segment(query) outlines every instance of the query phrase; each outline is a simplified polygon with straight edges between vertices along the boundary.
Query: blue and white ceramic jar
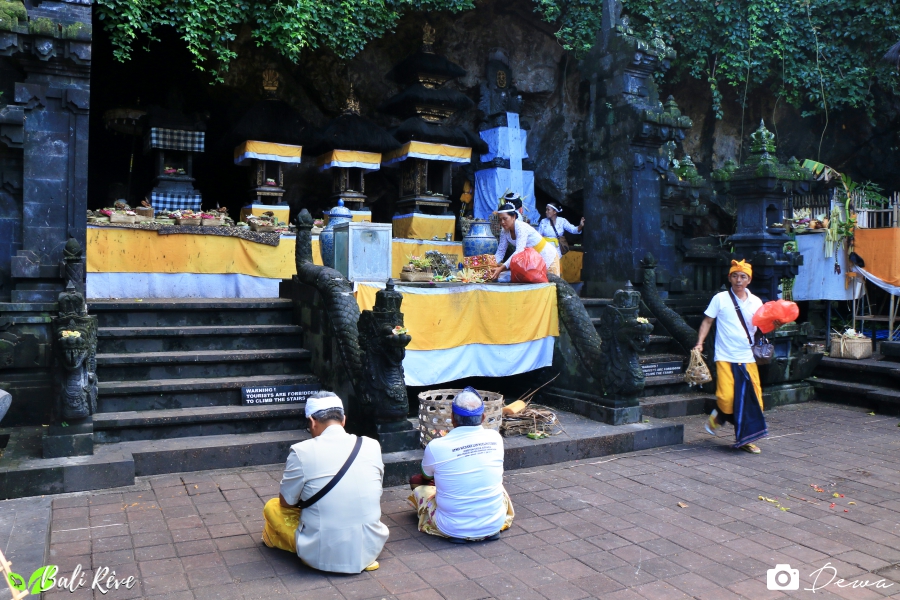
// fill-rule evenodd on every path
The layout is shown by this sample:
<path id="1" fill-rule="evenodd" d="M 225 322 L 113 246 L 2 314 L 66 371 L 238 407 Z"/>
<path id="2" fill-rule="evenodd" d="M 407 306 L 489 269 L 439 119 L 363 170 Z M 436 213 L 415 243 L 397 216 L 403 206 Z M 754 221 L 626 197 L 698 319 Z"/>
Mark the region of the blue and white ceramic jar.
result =
<path id="1" fill-rule="evenodd" d="M 465 257 L 487 254 L 494 254 L 498 246 L 498 239 L 492 234 L 489 222 L 482 220 L 475 220 L 471 222 L 469 230 L 467 234 L 463 239 L 463 253 Z"/>
<path id="2" fill-rule="evenodd" d="M 340 223 L 346 222 L 350 222 L 352 219 L 351 211 L 344 206 L 343 200 L 338 200 L 338 206 L 328 211 L 329 220 L 327 225 L 319 234 L 320 249 L 324 266 L 331 268 L 335 268 L 334 239 L 334 226 Z"/>

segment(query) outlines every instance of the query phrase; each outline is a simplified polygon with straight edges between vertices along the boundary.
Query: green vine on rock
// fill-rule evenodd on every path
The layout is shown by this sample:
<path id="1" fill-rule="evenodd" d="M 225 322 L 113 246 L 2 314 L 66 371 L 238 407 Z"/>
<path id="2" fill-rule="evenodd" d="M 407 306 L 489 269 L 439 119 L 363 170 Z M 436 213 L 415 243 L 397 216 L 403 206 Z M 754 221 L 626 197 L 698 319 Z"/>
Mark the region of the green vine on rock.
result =
<path id="1" fill-rule="evenodd" d="M 875 107 L 873 89 L 876 85 L 894 93 L 900 92 L 896 70 L 879 59 L 900 37 L 900 3 L 892 1 L 873 3 L 867 0 L 684 0 L 673 3 L 662 0 L 623 0 L 623 10 L 632 16 L 632 26 L 646 38 L 654 26 L 660 28 L 679 54 L 667 78 L 671 81 L 692 78 L 710 83 L 716 117 L 721 118 L 719 107 L 722 89 L 729 85 L 741 99 L 745 85 L 750 92 L 770 89 L 789 104 L 802 109 L 804 116 L 823 113 L 828 109 L 862 108 L 873 118 Z"/>

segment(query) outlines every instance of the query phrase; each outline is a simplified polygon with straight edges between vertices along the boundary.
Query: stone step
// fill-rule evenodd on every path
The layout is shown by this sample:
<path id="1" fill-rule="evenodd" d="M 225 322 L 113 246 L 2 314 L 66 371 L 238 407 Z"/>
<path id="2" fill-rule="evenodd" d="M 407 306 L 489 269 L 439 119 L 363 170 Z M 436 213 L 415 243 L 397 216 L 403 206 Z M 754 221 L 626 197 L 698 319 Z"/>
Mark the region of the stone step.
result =
<path id="1" fill-rule="evenodd" d="M 292 301 L 285 298 L 264 299 L 152 299 L 88 300 L 88 311 L 98 316 L 99 327 L 139 327 L 223 325 L 289 325 L 292 321 Z"/>
<path id="2" fill-rule="evenodd" d="M 900 391 L 896 385 L 890 387 L 817 377 L 809 380 L 815 389 L 817 398 L 837 403 L 868 407 L 881 414 L 900 415 Z"/>
<path id="3" fill-rule="evenodd" d="M 716 399 L 714 395 L 696 391 L 691 391 L 677 394 L 669 394 L 642 398 L 640 402 L 641 414 L 646 417 L 663 418 L 669 418 L 703 414 L 708 414 L 715 406 Z"/>
<path id="4" fill-rule="evenodd" d="M 613 303 L 613 298 L 581 298 L 582 303 L 589 315 L 595 323 L 596 325 L 606 306 Z"/>
<path id="5" fill-rule="evenodd" d="M 314 375 L 302 374 L 298 375 L 261 375 L 241 377 L 162 379 L 131 381 L 99 381 L 98 409 L 100 413 L 111 412 L 209 407 L 214 406 L 232 406 L 241 404 L 241 388 L 286 385 L 317 384 L 318 380 Z"/>
<path id="6" fill-rule="evenodd" d="M 689 390 L 689 386 L 684 382 L 684 377 L 683 373 L 676 373 L 678 374 L 653 376 L 645 377 L 645 385 L 642 396 L 644 398 L 667 395 L 680 394 Z"/>
<path id="7" fill-rule="evenodd" d="M 140 327 L 101 327 L 98 331 L 98 353 L 104 354 L 121 353 L 216 350 L 242 350 L 284 348 L 296 347 L 302 336 L 302 328 L 294 325 L 209 325 L 205 326 Z"/>
<path id="8" fill-rule="evenodd" d="M 305 403 L 256 406 L 225 406 L 98 413 L 93 417 L 94 443 L 107 443 L 144 440 L 154 440 L 200 436 L 265 432 L 302 429 L 305 425 Z"/>
<path id="9" fill-rule="evenodd" d="M 161 379 L 243 377 L 258 375 L 276 375 L 299 374 L 308 372 L 309 351 L 301 348 L 240 350 L 210 350 L 179 352 L 152 352 L 97 355 L 97 373 L 99 381 L 127 381 Z"/>
<path id="10" fill-rule="evenodd" d="M 882 357 L 858 360 L 843 359 L 826 356 L 821 361 L 815 371 L 817 375 L 832 379 L 886 387 L 900 387 L 900 364 L 895 362 L 881 359 Z"/>
<path id="11" fill-rule="evenodd" d="M 887 361 L 900 361 L 900 341 L 883 341 L 880 346 L 880 351 Z"/>

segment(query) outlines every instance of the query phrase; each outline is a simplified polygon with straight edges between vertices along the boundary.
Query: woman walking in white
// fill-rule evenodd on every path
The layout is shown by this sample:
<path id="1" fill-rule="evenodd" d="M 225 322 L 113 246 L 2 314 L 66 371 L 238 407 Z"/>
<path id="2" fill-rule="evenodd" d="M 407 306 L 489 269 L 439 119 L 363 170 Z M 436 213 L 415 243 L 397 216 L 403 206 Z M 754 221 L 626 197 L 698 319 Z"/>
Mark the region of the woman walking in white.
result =
<path id="1" fill-rule="evenodd" d="M 545 210 L 546 217 L 540 220 L 537 230 L 540 235 L 548 242 L 556 246 L 558 256 L 562 256 L 561 242 L 565 241 L 564 232 L 575 234 L 581 234 L 585 223 L 583 216 L 577 227 L 571 224 L 568 220 L 563 217 L 557 216 L 562 212 L 561 208 L 551 203 L 548 203 Z"/>

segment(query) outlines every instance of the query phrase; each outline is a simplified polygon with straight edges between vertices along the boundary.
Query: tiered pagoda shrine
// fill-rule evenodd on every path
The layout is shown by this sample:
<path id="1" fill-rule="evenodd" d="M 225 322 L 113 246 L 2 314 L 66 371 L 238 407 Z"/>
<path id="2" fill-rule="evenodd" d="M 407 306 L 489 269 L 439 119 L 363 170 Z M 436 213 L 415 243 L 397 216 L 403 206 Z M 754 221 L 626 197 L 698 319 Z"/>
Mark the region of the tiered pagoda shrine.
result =
<path id="1" fill-rule="evenodd" d="M 398 210 L 411 209 L 420 212 L 426 209 L 438 213 L 444 213 L 450 203 L 452 165 L 470 163 L 473 145 L 480 149 L 482 143 L 473 133 L 446 123 L 447 119 L 459 111 L 471 109 L 475 104 L 461 92 L 444 86 L 447 82 L 465 75 L 467 71 L 434 51 L 435 28 L 425 24 L 422 48 L 393 67 L 386 77 L 404 87 L 403 91 L 386 101 L 378 110 L 405 120 L 392 134 L 403 146 L 383 157 L 383 165 L 398 165 L 401 170 L 400 196 L 397 205 Z"/>
<path id="2" fill-rule="evenodd" d="M 262 73 L 265 98 L 251 107 L 235 125 L 228 137 L 229 143 L 234 144 L 234 161 L 236 165 L 249 167 L 247 199 L 251 202 L 241 210 L 241 219 L 248 215 L 272 210 L 281 221 L 288 221 L 288 211 L 282 200 L 285 192 L 283 166 L 301 163 L 303 144 L 316 140 L 312 129 L 294 108 L 287 103 L 276 98 L 280 76 L 271 68 Z M 272 205 L 283 206 L 283 209 L 271 209 Z"/>
<path id="3" fill-rule="evenodd" d="M 380 170 L 383 154 L 399 149 L 401 145 L 397 140 L 380 127 L 360 114 L 360 106 L 351 87 L 344 111 L 328 125 L 315 149 L 318 156 L 316 160 L 317 168 L 321 171 L 331 170 L 332 176 L 332 198 L 336 206 L 340 200 L 350 208 L 358 211 L 365 208 L 365 172 Z"/>

